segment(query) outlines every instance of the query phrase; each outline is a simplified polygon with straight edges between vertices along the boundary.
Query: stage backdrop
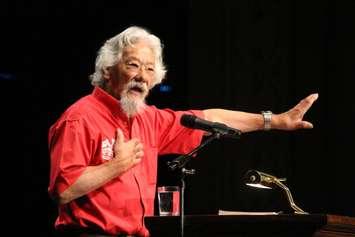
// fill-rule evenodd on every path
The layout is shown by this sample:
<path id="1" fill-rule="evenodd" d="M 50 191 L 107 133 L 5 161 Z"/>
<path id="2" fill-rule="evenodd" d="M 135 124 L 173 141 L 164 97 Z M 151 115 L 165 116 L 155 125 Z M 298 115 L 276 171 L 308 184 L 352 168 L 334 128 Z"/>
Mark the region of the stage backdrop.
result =
<path id="1" fill-rule="evenodd" d="M 189 105 L 200 108 L 215 107 L 223 107 L 227 109 L 238 109 L 256 113 L 269 109 L 276 113 L 283 112 L 311 93 L 319 92 L 319 99 L 304 118 L 314 123 L 314 129 L 289 133 L 276 131 L 246 134 L 238 141 L 219 141 L 199 155 L 199 159 L 193 165 L 199 173 L 190 181 L 188 208 L 191 212 L 198 213 L 221 209 L 245 211 L 277 211 L 286 209 L 285 197 L 278 191 L 258 191 L 246 187 L 241 180 L 247 169 L 255 169 L 281 177 L 287 177 L 287 184 L 294 196 L 295 201 L 301 208 L 312 213 L 331 213 L 345 215 L 355 215 L 352 190 L 354 186 L 355 177 L 353 169 L 354 130 L 355 111 L 352 83 L 355 73 L 353 57 L 355 53 L 355 17 L 353 13 L 354 1 L 325 1 L 321 3 L 301 1 L 221 1 L 217 4 L 204 2 L 202 9 L 201 2 L 192 1 L 190 9 L 189 34 L 189 58 L 188 73 Z"/>
<path id="2" fill-rule="evenodd" d="M 164 44 L 164 54 L 169 72 L 163 88 L 156 87 L 148 99 L 149 104 L 177 109 L 220 107 L 258 113 L 262 110 L 270 109 L 275 113 L 285 111 L 310 93 L 318 92 L 320 97 L 304 118 L 315 124 L 315 129 L 290 133 L 277 131 L 243 134 L 240 140 L 219 140 L 204 149 L 188 165 L 196 170 L 196 175 L 187 179 L 186 214 L 216 214 L 218 209 L 245 211 L 290 211 L 280 191 L 257 191 L 246 187 L 240 180 L 248 169 L 255 169 L 285 178 L 297 204 L 306 211 L 313 213 L 325 213 L 355 216 L 352 191 L 354 184 L 353 159 L 355 110 L 352 85 L 354 79 L 355 31 L 354 1 L 325 0 L 320 3 L 309 1 L 275 1 L 250 0 L 190 1 L 169 2 L 165 1 L 146 1 L 142 3 L 126 4 L 116 1 L 98 1 L 65 3 L 61 1 L 37 1 L 33 3 L 12 3 L 10 11 L 3 10 L 0 24 L 5 32 L 1 37 L 1 81 L 3 103 L 16 124 L 23 124 L 23 130 L 15 133 L 12 126 L 4 126 L 12 142 L 23 135 L 24 147 L 4 150 L 4 157 L 13 157 L 14 151 L 22 153 L 24 179 L 9 190 L 23 190 L 23 211 L 22 222 L 26 224 L 26 231 L 41 236 L 51 236 L 57 208 L 48 196 L 49 163 L 47 136 L 49 127 L 67 107 L 77 99 L 91 92 L 88 77 L 94 70 L 94 62 L 98 48 L 107 39 L 131 25 L 140 25 L 160 36 Z M 166 161 L 177 156 L 161 157 L 159 164 L 158 184 L 179 184 L 178 174 L 167 171 Z M 13 165 L 5 167 L 17 167 L 18 159 L 6 159 Z M 18 103 L 8 99 L 21 92 Z"/>

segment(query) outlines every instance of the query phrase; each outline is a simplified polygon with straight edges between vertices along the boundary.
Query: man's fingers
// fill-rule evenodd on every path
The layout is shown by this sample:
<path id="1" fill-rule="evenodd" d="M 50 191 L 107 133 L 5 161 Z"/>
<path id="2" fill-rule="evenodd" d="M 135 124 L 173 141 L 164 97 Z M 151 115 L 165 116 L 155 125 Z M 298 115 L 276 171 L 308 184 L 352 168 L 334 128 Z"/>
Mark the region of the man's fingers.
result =
<path id="1" fill-rule="evenodd" d="M 122 143 L 124 142 L 124 136 L 121 129 L 117 128 L 116 133 L 116 139 L 117 143 L 121 144 Z"/>
<path id="2" fill-rule="evenodd" d="M 136 144 L 135 150 L 138 151 L 143 150 L 143 144 L 139 142 L 140 143 Z"/>
<path id="3" fill-rule="evenodd" d="M 301 111 L 302 115 L 306 112 L 308 111 L 308 110 L 317 99 L 318 97 L 318 93 L 316 93 L 308 96 L 302 100 L 296 105 L 295 109 Z"/>
<path id="4" fill-rule="evenodd" d="M 136 165 L 141 162 L 142 158 L 144 154 L 144 152 L 142 151 L 140 151 L 136 153 L 132 160 L 132 164 L 133 166 Z"/>
<path id="5" fill-rule="evenodd" d="M 135 146 L 139 144 L 140 143 L 141 143 L 139 139 L 137 138 L 132 138 L 132 139 L 127 142 L 129 142 L 135 145 Z"/>
<path id="6" fill-rule="evenodd" d="M 305 99 L 307 100 L 309 105 L 311 106 L 318 98 L 319 94 L 318 96 L 318 93 L 315 93 L 310 95 Z"/>
<path id="7" fill-rule="evenodd" d="M 136 165 L 141 162 L 141 158 L 137 158 L 133 159 L 132 163 L 133 161 L 133 166 Z"/>
<path id="8" fill-rule="evenodd" d="M 140 159 L 141 158 L 144 156 L 144 152 L 142 151 L 140 151 L 136 153 L 136 158 Z"/>
<path id="9" fill-rule="evenodd" d="M 301 129 L 309 129 L 313 128 L 313 124 L 307 121 L 301 121 L 298 125 L 297 127 Z"/>

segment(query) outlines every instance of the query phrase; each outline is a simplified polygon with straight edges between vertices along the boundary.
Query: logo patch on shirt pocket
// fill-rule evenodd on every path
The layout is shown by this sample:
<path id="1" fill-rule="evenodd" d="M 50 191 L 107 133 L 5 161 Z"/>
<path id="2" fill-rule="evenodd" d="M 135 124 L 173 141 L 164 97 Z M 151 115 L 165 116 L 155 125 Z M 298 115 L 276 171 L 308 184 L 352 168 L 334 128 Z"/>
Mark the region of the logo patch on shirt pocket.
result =
<path id="1" fill-rule="evenodd" d="M 113 146 L 115 141 L 116 140 L 112 138 L 111 141 L 108 139 L 103 140 L 101 144 L 101 149 L 102 159 L 107 161 L 112 159 L 113 157 Z"/>

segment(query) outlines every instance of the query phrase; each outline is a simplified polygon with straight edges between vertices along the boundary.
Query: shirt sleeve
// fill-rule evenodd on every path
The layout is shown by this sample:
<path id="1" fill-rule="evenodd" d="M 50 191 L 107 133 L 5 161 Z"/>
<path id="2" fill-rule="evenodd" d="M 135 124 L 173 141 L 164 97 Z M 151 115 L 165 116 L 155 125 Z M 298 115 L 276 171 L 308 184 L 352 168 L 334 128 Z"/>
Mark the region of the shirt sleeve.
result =
<path id="1" fill-rule="evenodd" d="M 159 153 L 160 155 L 169 154 L 184 154 L 189 152 L 200 144 L 204 133 L 202 130 L 193 129 L 182 126 L 180 123 L 181 116 L 184 114 L 190 114 L 204 119 L 203 112 L 198 110 L 180 111 L 175 111 L 168 109 L 163 110 L 158 110 L 156 120 L 156 131 L 158 131 L 158 141 Z"/>
<path id="2" fill-rule="evenodd" d="M 91 155 L 92 140 L 90 139 L 90 135 L 88 129 L 84 125 L 82 121 L 78 119 L 79 120 L 66 120 L 52 127 L 49 132 L 49 147 L 51 167 L 50 170 L 50 182 L 48 190 L 50 195 L 54 197 L 63 192 L 77 180 L 89 163 Z"/>

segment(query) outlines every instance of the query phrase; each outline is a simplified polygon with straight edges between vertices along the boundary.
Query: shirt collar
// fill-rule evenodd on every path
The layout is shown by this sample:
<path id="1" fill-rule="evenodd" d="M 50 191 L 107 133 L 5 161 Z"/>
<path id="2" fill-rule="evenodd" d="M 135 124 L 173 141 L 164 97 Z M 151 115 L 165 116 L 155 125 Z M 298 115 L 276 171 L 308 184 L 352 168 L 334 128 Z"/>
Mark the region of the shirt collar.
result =
<path id="1" fill-rule="evenodd" d="M 124 113 L 120 105 L 120 101 L 109 94 L 104 90 L 101 88 L 96 86 L 93 91 L 92 94 L 92 96 L 98 100 L 101 103 L 110 111 L 111 111 L 114 116 L 119 116 L 123 118 L 128 119 L 127 115 Z"/>

